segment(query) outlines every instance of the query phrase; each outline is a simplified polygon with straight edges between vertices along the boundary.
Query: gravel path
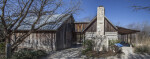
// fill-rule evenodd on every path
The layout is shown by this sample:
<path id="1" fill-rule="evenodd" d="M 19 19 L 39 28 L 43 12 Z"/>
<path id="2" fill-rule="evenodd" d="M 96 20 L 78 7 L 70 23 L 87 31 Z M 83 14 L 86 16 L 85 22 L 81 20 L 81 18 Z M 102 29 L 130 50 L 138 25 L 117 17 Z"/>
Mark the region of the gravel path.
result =
<path id="1" fill-rule="evenodd" d="M 53 53 L 48 55 L 47 57 L 41 59 L 82 59 L 80 57 L 82 48 L 80 47 L 77 48 L 71 48 L 58 51 L 57 51 Z"/>

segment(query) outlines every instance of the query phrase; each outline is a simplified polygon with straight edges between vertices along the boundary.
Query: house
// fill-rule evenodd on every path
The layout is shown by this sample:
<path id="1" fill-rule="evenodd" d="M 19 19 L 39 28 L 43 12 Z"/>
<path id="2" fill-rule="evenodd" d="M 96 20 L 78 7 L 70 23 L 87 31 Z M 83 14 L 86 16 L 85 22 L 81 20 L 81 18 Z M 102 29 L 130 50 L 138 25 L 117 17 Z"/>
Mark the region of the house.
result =
<path id="1" fill-rule="evenodd" d="M 137 35 L 135 33 L 140 31 L 125 28 L 117 26 L 114 26 L 105 15 L 105 11 L 103 6 L 101 6 L 97 8 L 97 16 L 93 18 L 90 22 L 73 22 L 75 21 L 72 15 L 68 15 L 64 17 L 61 17 L 64 15 L 51 15 L 53 16 L 47 15 L 43 15 L 40 19 L 40 20 L 36 26 L 38 26 L 46 21 L 46 22 L 50 22 L 50 23 L 44 26 L 27 37 L 23 43 L 18 46 L 21 48 L 26 48 L 41 49 L 49 51 L 55 50 L 59 50 L 71 47 L 72 44 L 77 43 L 81 43 L 85 41 L 86 40 L 92 40 L 96 43 L 95 44 L 94 50 L 99 51 L 106 49 L 107 50 L 109 46 L 109 40 L 119 40 L 124 41 L 127 43 L 132 43 L 134 38 L 135 41 Z M 22 35 L 20 34 L 27 32 L 30 28 L 31 30 L 31 26 L 26 24 L 22 23 L 22 26 L 19 27 L 16 32 L 15 35 L 12 35 L 12 40 L 13 38 L 15 42 L 16 36 Z M 26 18 L 26 19 L 28 23 L 33 23 L 37 17 L 31 16 L 29 17 Z"/>
<path id="2" fill-rule="evenodd" d="M 85 37 L 83 32 L 85 28 L 86 28 L 89 23 L 90 22 L 74 22 L 75 29 L 74 27 L 75 31 L 74 32 L 74 43 L 82 43 L 83 41 L 84 36 Z"/>
<path id="3" fill-rule="evenodd" d="M 121 27 L 117 26 L 114 26 L 105 15 L 105 10 L 103 6 L 101 6 L 97 8 L 97 16 L 92 19 L 91 22 L 87 23 L 85 28 L 83 27 L 84 28 L 79 28 L 83 30 L 83 31 L 79 33 L 81 34 L 77 36 L 81 36 L 83 38 L 79 40 L 85 41 L 83 40 L 92 40 L 96 43 L 95 44 L 94 50 L 99 51 L 103 50 L 104 49 L 108 49 L 109 47 L 109 40 L 117 40 L 126 41 L 124 42 L 129 43 L 129 41 L 131 45 L 133 41 L 134 38 L 134 40 L 138 38 L 135 37 L 137 37 L 136 32 L 140 32 L 138 30 L 134 30 Z M 79 24 L 83 24 L 85 23 L 81 23 Z"/>
<path id="4" fill-rule="evenodd" d="M 60 50 L 62 49 L 71 47 L 72 40 L 73 36 L 72 34 L 74 29 L 73 30 L 74 26 L 73 28 L 74 19 L 72 15 L 66 15 L 68 16 L 60 15 L 45 15 L 41 16 L 40 20 L 36 26 L 34 27 L 41 25 L 39 24 L 43 24 L 45 21 L 50 23 L 42 27 L 38 30 L 33 33 L 29 34 L 31 35 L 27 37 L 24 42 L 19 45 L 19 48 L 25 48 L 38 49 L 42 49 L 48 51 L 56 50 Z M 25 33 L 31 29 L 31 25 L 29 25 L 22 23 L 22 24 L 17 30 L 15 34 L 15 35 L 12 36 L 12 40 L 13 38 L 15 42 L 16 37 L 17 35 L 17 37 L 23 33 Z M 33 23 L 37 17 L 33 17 L 35 16 L 31 17 L 27 17 L 25 20 L 29 23 Z"/>

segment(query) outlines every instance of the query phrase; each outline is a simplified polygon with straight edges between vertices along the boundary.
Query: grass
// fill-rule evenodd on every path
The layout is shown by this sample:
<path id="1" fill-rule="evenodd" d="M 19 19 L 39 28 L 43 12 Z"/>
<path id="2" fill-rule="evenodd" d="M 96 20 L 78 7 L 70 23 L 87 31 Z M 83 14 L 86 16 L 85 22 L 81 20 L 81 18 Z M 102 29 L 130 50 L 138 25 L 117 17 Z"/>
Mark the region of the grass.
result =
<path id="1" fill-rule="evenodd" d="M 3 54 L 5 50 L 5 43 L 4 42 L 0 42 L 0 54 Z"/>
<path id="2" fill-rule="evenodd" d="M 113 51 L 108 51 L 106 52 L 102 51 L 96 52 L 98 51 L 88 51 L 85 55 L 88 57 L 99 57 L 97 58 L 101 57 L 105 57 L 114 56 L 118 53 L 114 53 Z"/>
<path id="3" fill-rule="evenodd" d="M 39 59 L 39 57 L 47 55 L 47 53 L 45 51 L 41 50 L 35 50 L 27 49 L 23 49 L 13 54 L 11 59 Z"/>
<path id="4" fill-rule="evenodd" d="M 134 52 L 140 54 L 144 54 L 145 53 L 150 54 L 150 47 L 149 47 L 146 45 L 142 46 L 138 46 L 134 48 Z"/>

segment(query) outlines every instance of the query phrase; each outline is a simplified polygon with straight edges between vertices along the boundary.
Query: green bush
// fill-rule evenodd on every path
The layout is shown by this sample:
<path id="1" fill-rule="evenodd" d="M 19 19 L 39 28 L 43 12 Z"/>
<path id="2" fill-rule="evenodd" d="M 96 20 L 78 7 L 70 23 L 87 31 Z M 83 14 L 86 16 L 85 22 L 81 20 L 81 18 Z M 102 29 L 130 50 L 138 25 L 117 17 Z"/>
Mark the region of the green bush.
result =
<path id="1" fill-rule="evenodd" d="M 87 50 L 82 50 L 82 54 L 85 55 L 87 51 L 88 53 L 88 50 Z"/>
<path id="2" fill-rule="evenodd" d="M 0 42 L 0 53 L 4 53 L 5 49 L 5 43 L 4 42 Z"/>
<path id="3" fill-rule="evenodd" d="M 109 46 L 115 45 L 115 43 L 120 43 L 120 40 L 109 40 Z"/>
<path id="4" fill-rule="evenodd" d="M 12 59 L 39 59 L 37 58 L 45 55 L 46 55 L 46 52 L 41 50 L 33 51 L 35 50 L 27 49 L 23 49 L 13 54 Z"/>
<path id="5" fill-rule="evenodd" d="M 93 45 L 93 41 L 91 40 L 85 40 L 83 44 L 84 44 L 85 48 L 85 50 L 82 50 L 82 54 L 85 55 L 87 53 L 85 52 L 92 51 Z"/>
<path id="6" fill-rule="evenodd" d="M 144 53 L 148 53 L 149 55 L 150 51 L 148 46 L 137 46 L 139 47 L 135 47 L 134 52 L 137 53 L 143 54 Z"/>

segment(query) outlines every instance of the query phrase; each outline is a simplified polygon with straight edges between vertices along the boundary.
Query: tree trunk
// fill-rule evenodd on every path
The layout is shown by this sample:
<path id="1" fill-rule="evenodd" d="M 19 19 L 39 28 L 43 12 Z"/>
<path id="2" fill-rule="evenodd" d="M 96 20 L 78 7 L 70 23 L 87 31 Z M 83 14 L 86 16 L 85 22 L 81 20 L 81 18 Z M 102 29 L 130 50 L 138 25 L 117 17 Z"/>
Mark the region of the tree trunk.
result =
<path id="1" fill-rule="evenodd" d="M 5 49 L 6 58 L 10 58 L 11 56 L 11 47 L 10 40 L 10 36 L 8 36 L 6 40 L 6 44 Z"/>

